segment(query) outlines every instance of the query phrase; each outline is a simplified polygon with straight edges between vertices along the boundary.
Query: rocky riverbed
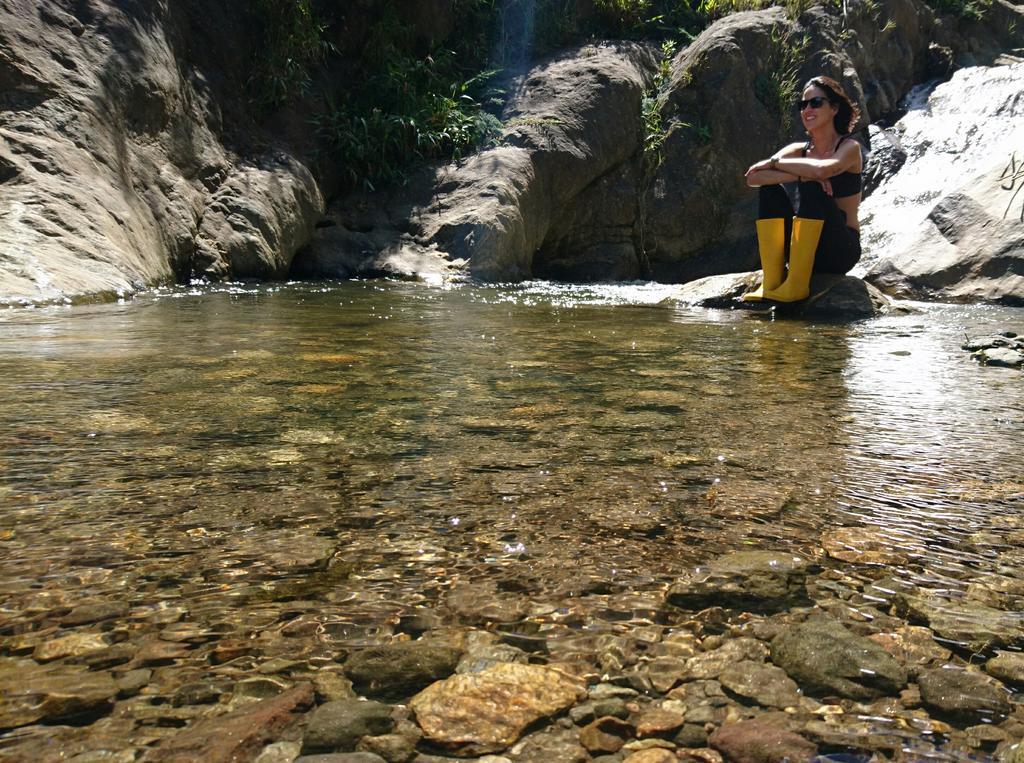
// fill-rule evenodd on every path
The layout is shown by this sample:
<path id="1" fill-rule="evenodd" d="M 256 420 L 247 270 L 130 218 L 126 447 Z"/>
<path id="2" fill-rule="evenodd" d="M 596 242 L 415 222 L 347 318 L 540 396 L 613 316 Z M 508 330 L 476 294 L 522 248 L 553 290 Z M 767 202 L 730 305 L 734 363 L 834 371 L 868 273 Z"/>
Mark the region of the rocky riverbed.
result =
<path id="1" fill-rule="evenodd" d="M 306 594 L 350 573 L 327 559 L 292 590 L 275 590 L 213 620 L 201 610 L 160 602 L 160 587 L 191 572 L 169 566 L 153 580 L 149 603 L 86 594 L 110 584 L 124 564 L 124 549 L 96 552 L 75 572 L 41 577 L 33 586 L 7 580 L 0 682 L 0 758 L 15 761 L 202 761 L 438 763 L 455 757 L 489 763 L 571 761 L 666 763 L 674 761 L 805 761 L 842 752 L 849 757 L 819 760 L 1018 760 L 1024 717 L 1017 693 L 1024 681 L 1024 629 L 1020 612 L 1024 589 L 1014 577 L 978 578 L 958 601 L 886 575 L 892 565 L 910 565 L 926 548 L 894 549 L 884 536 L 867 528 L 849 527 L 823 533 L 814 557 L 771 551 L 738 551 L 718 557 L 659 593 L 621 590 L 613 580 L 588 580 L 574 596 L 555 604 L 507 591 L 468 588 L 452 598 L 452 619 L 427 610 L 406 612 L 387 626 L 391 634 L 371 647 L 334 647 L 341 624 Z M 297 569 L 317 562 L 316 545 L 281 553 L 279 561 Z M 584 626 L 594 607 L 619 614 L 602 628 Z M 1011 534 L 1021 544 L 1003 551 L 1009 561 L 1024 548 L 1023 517 Z"/>
<path id="2" fill-rule="evenodd" d="M 935 308 L 850 323 L 777 321 L 756 313 L 681 307 L 674 286 L 436 290 L 409 284 L 354 284 L 160 295 L 131 304 L 8 313 L 0 333 L 0 461 L 0 761 L 260 760 L 264 763 L 345 754 L 335 761 L 525 761 L 792 760 L 992 760 L 1022 739 L 1024 516 L 1018 442 L 1023 410 L 1019 371 L 978 366 L 961 347 L 965 338 L 1019 327 L 1019 313 L 1007 308 Z"/>

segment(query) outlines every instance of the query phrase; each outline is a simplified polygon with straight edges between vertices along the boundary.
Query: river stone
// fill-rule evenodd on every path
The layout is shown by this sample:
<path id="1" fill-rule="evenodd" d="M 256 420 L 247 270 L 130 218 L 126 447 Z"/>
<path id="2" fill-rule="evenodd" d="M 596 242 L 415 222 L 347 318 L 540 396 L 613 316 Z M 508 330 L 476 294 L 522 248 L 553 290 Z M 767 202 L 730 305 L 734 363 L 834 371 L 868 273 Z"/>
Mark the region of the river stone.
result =
<path id="1" fill-rule="evenodd" d="M 413 698 L 410 705 L 427 741 L 461 755 L 480 755 L 504 750 L 516 741 L 525 729 L 540 719 L 552 716 L 570 707 L 585 696 L 583 688 L 577 681 L 554 669 L 535 665 L 499 664 L 475 674 L 456 675 L 432 684 Z"/>
<path id="2" fill-rule="evenodd" d="M 809 763 L 817 753 L 816 745 L 797 734 L 770 724 L 754 719 L 725 724 L 710 735 L 708 741 L 709 745 L 720 752 L 732 763 Z"/>
<path id="3" fill-rule="evenodd" d="M 39 643 L 33 653 L 33 658 L 38 662 L 46 662 L 69 657 L 79 657 L 106 649 L 110 645 L 107 639 L 103 634 L 87 633 L 72 633 Z"/>
<path id="4" fill-rule="evenodd" d="M 1008 612 L 965 600 L 954 601 L 937 594 L 899 592 L 894 600 L 894 612 L 913 621 L 923 622 L 939 636 L 973 652 L 983 653 L 998 647 L 1012 647 L 1024 644 L 1024 615 L 1018 612 Z"/>
<path id="5" fill-rule="evenodd" d="M 699 568 L 687 578 L 680 580 L 668 590 L 667 603 L 683 609 L 699 610 L 714 606 L 733 607 L 750 611 L 780 611 L 808 601 L 805 586 L 807 562 L 790 552 L 758 551 L 738 551 L 715 559 L 705 568 Z"/>
<path id="6" fill-rule="evenodd" d="M 579 742 L 592 754 L 618 752 L 635 731 L 633 724 L 613 716 L 605 716 L 592 721 L 580 731 Z"/>
<path id="7" fill-rule="evenodd" d="M 675 753 L 666 749 L 654 748 L 631 753 L 625 760 L 625 763 L 678 763 L 679 759 Z"/>
<path id="8" fill-rule="evenodd" d="M 388 734 L 395 726 L 392 707 L 378 702 L 342 699 L 331 701 L 317 707 L 310 716 L 303 739 L 302 753 L 330 752 L 352 750 L 362 737 Z"/>
<path id="9" fill-rule="evenodd" d="M 985 663 L 984 668 L 989 675 L 1001 681 L 1019 685 L 1024 684 L 1024 654 L 1017 652 L 1001 652 Z"/>
<path id="10" fill-rule="evenodd" d="M 875 287 L 858 278 L 828 274 L 815 274 L 810 281 L 810 297 L 797 303 L 755 302 L 744 302 L 739 297 L 761 284 L 760 272 L 744 272 L 703 277 L 684 284 L 676 292 L 673 298 L 682 304 L 715 309 L 740 309 L 763 312 L 772 310 L 781 317 L 830 318 L 853 320 L 887 314 L 892 308 L 890 300 Z"/>
<path id="11" fill-rule="evenodd" d="M 183 763 L 187 761 L 202 761 L 206 763 L 228 763 L 255 758 L 261 749 L 281 736 L 300 720 L 300 714 L 313 704 L 314 697 L 311 685 L 302 684 L 276 697 L 248 704 L 228 714 L 199 720 L 167 739 L 146 757 L 148 763 Z"/>
<path id="12" fill-rule="evenodd" d="M 660 707 L 654 707 L 641 713 L 636 719 L 636 733 L 638 738 L 659 737 L 672 734 L 684 725 L 685 717 L 682 713 Z"/>
<path id="13" fill-rule="evenodd" d="M 415 746 L 417 740 L 397 733 L 393 733 L 376 736 L 363 736 L 356 745 L 356 751 L 371 753 L 379 756 L 388 763 L 403 763 L 412 759 L 416 753 Z"/>
<path id="14" fill-rule="evenodd" d="M 941 668 L 922 671 L 918 678 L 922 701 L 933 711 L 965 720 L 999 722 L 1010 712 L 1009 694 L 1005 686 L 994 679 L 977 671 L 963 669 L 948 665 Z"/>
<path id="15" fill-rule="evenodd" d="M 399 642 L 392 644 L 362 650 L 352 654 L 344 664 L 344 670 L 357 692 L 374 698 L 398 699 L 410 696 L 434 682 L 447 677 L 454 673 L 461 656 L 461 651 L 455 648 L 422 642 Z"/>
<path id="16" fill-rule="evenodd" d="M 825 533 L 821 540 L 822 545 L 829 557 L 843 561 L 861 564 L 886 565 L 906 565 L 912 556 L 924 554 L 926 550 L 917 544 L 909 543 L 886 532 L 866 527 L 855 526 L 838 528 Z"/>
<path id="17" fill-rule="evenodd" d="M 797 685 L 781 668 L 759 662 L 746 660 L 729 665 L 719 675 L 718 679 L 722 686 L 740 697 L 753 700 L 758 704 L 765 707 L 783 708 L 798 705 L 800 698 Z"/>
<path id="18" fill-rule="evenodd" d="M 769 649 L 762 641 L 748 637 L 739 637 L 726 640 L 721 646 L 711 651 L 696 655 L 685 662 L 685 676 L 687 680 L 698 680 L 715 679 L 719 677 L 725 669 L 739 661 L 745 661 L 763 662 L 768 657 Z"/>
<path id="19" fill-rule="evenodd" d="M 1015 349 L 1005 348 L 992 348 L 980 350 L 972 354 L 973 358 L 983 365 L 996 367 L 1017 368 L 1024 366 L 1024 352 Z"/>
<path id="20" fill-rule="evenodd" d="M 98 715 L 109 710 L 120 689 L 110 673 L 89 671 L 81 666 L 62 665 L 38 666 L 30 660 L 1 659 L 0 664 L 0 728 L 13 728 L 39 722 L 54 722 Z"/>
<path id="21" fill-rule="evenodd" d="M 788 673 L 804 691 L 811 693 L 828 693 L 859 700 L 868 700 L 887 695 L 896 695 L 907 683 L 907 674 L 904 668 L 888 653 L 869 639 L 855 635 L 836 621 L 821 619 L 791 626 L 781 631 L 771 642 L 771 660 Z"/>
<path id="22" fill-rule="evenodd" d="M 304 755 L 295 759 L 293 763 L 390 763 L 380 756 L 369 752 L 362 751 L 360 752 L 337 753 L 310 755 Z"/>
<path id="23" fill-rule="evenodd" d="M 124 602 L 93 602 L 76 606 L 71 612 L 59 619 L 62 626 L 71 627 L 85 625 L 126 616 L 130 607 Z"/>

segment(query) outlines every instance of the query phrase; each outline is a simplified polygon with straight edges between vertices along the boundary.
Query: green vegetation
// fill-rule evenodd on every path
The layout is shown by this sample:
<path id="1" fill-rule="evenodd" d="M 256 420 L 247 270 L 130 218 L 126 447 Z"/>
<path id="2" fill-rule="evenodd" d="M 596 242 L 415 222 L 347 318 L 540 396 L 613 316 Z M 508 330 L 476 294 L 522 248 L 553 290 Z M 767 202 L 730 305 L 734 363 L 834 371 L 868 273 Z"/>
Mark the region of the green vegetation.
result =
<path id="1" fill-rule="evenodd" d="M 261 26 L 262 46 L 249 82 L 252 102 L 263 108 L 279 106 L 291 97 L 307 92 L 312 80 L 311 71 L 336 49 L 325 37 L 326 26 L 314 11 L 310 0 L 254 0 L 255 11 Z"/>
<path id="2" fill-rule="evenodd" d="M 755 95 L 768 111 L 778 119 L 783 135 L 787 134 L 792 126 L 792 105 L 799 90 L 798 74 L 809 40 L 806 36 L 798 38 L 788 35 L 783 31 L 778 30 L 772 33 L 772 52 L 769 70 L 756 76 L 754 84 Z"/>
<path id="3" fill-rule="evenodd" d="M 676 52 L 676 43 L 670 39 L 662 43 L 658 67 L 650 87 L 645 92 L 642 102 L 642 122 L 644 130 L 643 152 L 646 175 L 651 173 L 663 162 L 662 146 L 667 135 L 662 114 L 668 93 L 671 76 L 671 64 Z"/>
<path id="4" fill-rule="evenodd" d="M 980 20 L 991 8 L 992 0 L 925 0 L 926 4 L 938 12 L 951 15 L 964 20 Z"/>

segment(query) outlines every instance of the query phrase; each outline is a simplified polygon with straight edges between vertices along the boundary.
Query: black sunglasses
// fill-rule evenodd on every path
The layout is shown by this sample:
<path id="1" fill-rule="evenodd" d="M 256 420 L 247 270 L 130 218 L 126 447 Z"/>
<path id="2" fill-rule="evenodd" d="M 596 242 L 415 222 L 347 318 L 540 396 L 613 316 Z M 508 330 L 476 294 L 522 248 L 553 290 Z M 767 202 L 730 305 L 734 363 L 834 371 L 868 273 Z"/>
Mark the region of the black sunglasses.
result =
<path id="1" fill-rule="evenodd" d="M 816 109 L 822 107 L 825 103 L 830 101 L 827 97 L 819 96 L 804 100 L 798 100 L 798 107 L 801 112 L 809 106 Z"/>

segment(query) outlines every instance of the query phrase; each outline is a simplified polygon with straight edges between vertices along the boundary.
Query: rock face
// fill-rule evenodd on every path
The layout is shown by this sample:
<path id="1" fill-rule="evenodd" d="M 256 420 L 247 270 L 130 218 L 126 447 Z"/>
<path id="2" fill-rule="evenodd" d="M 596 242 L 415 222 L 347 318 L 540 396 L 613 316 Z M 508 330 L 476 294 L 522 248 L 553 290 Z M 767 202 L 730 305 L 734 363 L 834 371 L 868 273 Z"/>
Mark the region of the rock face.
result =
<path id="1" fill-rule="evenodd" d="M 541 719 L 549 717 L 568 708 L 584 695 L 582 687 L 564 674 L 549 668 L 531 665 L 501 664 L 475 674 L 454 676 L 431 685 L 411 700 L 410 705 L 427 741 L 462 755 L 482 755 L 503 750 L 513 744 L 527 727 Z"/>
<path id="2" fill-rule="evenodd" d="M 909 112 L 893 127 L 891 140 L 897 140 L 907 157 L 905 163 L 864 204 L 862 212 L 865 251 L 870 252 L 866 278 L 886 292 L 908 298 L 1024 304 L 1024 157 L 1018 148 L 1024 141 L 1024 107 L 1019 98 L 1024 62 L 990 69 L 976 68 L 960 70 L 926 96 L 911 101 Z"/>
<path id="3" fill-rule="evenodd" d="M 642 143 L 641 100 L 655 60 L 646 47 L 626 43 L 583 46 L 541 64 L 512 86 L 514 94 L 503 115 L 506 126 L 500 145 L 421 178 L 411 195 L 389 193 L 358 197 L 331 211 L 334 222 L 297 261 L 298 272 L 316 275 L 344 276 L 367 272 L 443 273 L 451 261 L 483 281 L 516 280 L 533 276 L 591 280 L 630 279 L 643 274 L 634 244 L 637 205 L 638 151 Z M 383 215 L 382 206 L 393 210 Z"/>
<path id="4" fill-rule="evenodd" d="M 155 3 L 136 5 L 105 0 L 70 6 L 12 0 L 0 4 L 0 279 L 0 303 L 135 290 L 144 285 L 202 274 L 226 277 L 270 277 L 284 274 L 295 250 L 307 240 L 324 202 L 306 167 L 282 149 L 245 156 L 229 147 L 224 136 L 243 117 L 229 106 L 246 77 L 244 54 L 253 45 L 235 9 L 215 3 Z"/>
<path id="5" fill-rule="evenodd" d="M 806 691 L 813 693 L 828 693 L 859 700 L 868 700 L 889 694 L 895 694 L 907 684 L 907 672 L 893 657 L 872 641 L 855 635 L 837 622 L 829 620 L 817 620 L 787 628 L 772 640 L 772 661 L 784 670 Z"/>

